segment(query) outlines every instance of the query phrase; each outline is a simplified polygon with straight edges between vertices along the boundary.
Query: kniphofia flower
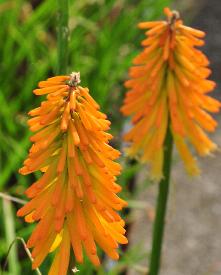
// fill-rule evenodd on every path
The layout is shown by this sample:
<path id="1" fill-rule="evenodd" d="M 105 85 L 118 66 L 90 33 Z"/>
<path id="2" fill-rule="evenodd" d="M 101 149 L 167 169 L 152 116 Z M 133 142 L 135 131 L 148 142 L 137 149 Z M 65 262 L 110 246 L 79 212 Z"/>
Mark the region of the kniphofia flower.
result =
<path id="1" fill-rule="evenodd" d="M 73 73 L 69 76 L 55 76 L 39 83 L 39 89 L 32 91 L 37 95 L 47 95 L 47 99 L 41 103 L 41 106 L 29 112 L 32 117 L 28 122 L 31 131 L 36 133 L 29 138 L 34 143 L 30 149 L 28 158 L 24 161 L 24 165 L 19 172 L 24 175 L 40 170 L 44 174 L 26 190 L 26 194 L 31 200 L 18 211 L 18 216 L 24 216 L 27 222 L 38 222 L 26 246 L 33 248 L 32 255 L 34 259 L 33 268 L 37 268 L 51 251 L 55 251 L 55 256 L 49 272 L 50 275 L 65 275 L 68 268 L 71 246 L 77 262 L 83 263 L 83 250 L 94 265 L 98 267 L 99 263 L 96 244 L 100 246 L 112 259 L 117 260 L 119 256 L 117 251 L 118 243 L 123 244 L 127 243 L 124 226 L 124 222 L 116 211 L 122 209 L 127 203 L 116 195 L 122 188 L 115 182 L 121 168 L 114 160 L 119 156 L 119 152 L 111 147 L 108 143 L 112 136 L 104 131 L 109 129 L 110 124 L 105 115 L 99 111 L 99 106 L 90 95 L 88 89 L 79 86 L 79 73 Z"/>
<path id="2" fill-rule="evenodd" d="M 141 42 L 145 49 L 132 61 L 135 66 L 130 68 L 129 75 L 131 79 L 125 82 L 125 85 L 129 90 L 126 95 L 121 111 L 127 116 L 132 116 L 132 122 L 133 126 L 125 136 L 125 140 L 131 143 L 127 151 L 130 156 L 138 156 L 142 162 L 149 164 L 150 168 L 151 176 L 158 179 L 162 176 L 162 166 L 164 157 L 163 150 L 163 145 L 168 127 L 171 132 L 178 151 L 183 161 L 188 172 L 193 175 L 198 174 L 199 170 L 196 160 L 193 156 L 189 148 L 190 143 L 201 157 L 214 151 L 217 147 L 206 135 L 205 131 L 211 132 L 215 130 L 217 123 L 207 112 L 218 112 L 220 105 L 218 101 L 208 96 L 208 93 L 214 89 L 215 85 L 213 81 L 207 79 L 212 71 L 208 68 L 209 62 L 207 58 L 197 47 L 204 45 L 202 38 L 206 35 L 202 31 L 185 26 L 179 16 L 178 12 L 165 8 L 165 12 L 168 21 L 145 22 L 138 24 L 139 28 L 144 29 L 150 29 L 145 32 L 147 38 Z"/>

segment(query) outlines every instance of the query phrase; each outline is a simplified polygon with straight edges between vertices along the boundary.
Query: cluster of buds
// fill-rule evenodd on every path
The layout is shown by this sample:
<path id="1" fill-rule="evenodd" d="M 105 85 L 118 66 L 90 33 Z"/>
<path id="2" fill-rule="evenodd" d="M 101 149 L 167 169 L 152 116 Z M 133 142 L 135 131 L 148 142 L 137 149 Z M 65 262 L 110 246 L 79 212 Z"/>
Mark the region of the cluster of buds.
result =
<path id="1" fill-rule="evenodd" d="M 208 137 L 204 131 L 214 131 L 217 123 L 207 112 L 218 112 L 220 107 L 220 102 L 208 96 L 208 92 L 214 90 L 215 84 L 213 81 L 207 79 L 211 72 L 208 68 L 209 62 L 207 58 L 197 47 L 204 45 L 203 37 L 206 36 L 204 32 L 185 26 L 180 18 L 179 13 L 165 8 L 165 13 L 167 16 L 167 21 L 144 22 L 139 24 L 139 28 L 150 30 L 146 31 L 147 38 L 141 42 L 145 49 L 133 61 L 134 65 L 129 72 L 131 79 L 125 82 L 125 86 L 129 88 L 121 110 L 124 115 L 132 117 L 133 128 L 125 135 L 125 140 L 132 144 L 127 150 L 128 154 L 132 156 L 137 156 L 144 162 L 149 164 L 151 176 L 156 179 L 162 178 L 162 168 L 164 157 L 164 145 L 167 129 L 171 131 L 175 143 L 187 170 L 191 175 L 195 175 L 199 173 L 199 168 L 186 143 L 189 143 L 193 145 L 199 155 L 204 156 L 215 150 L 217 147 Z"/>
<path id="2" fill-rule="evenodd" d="M 56 254 L 49 273 L 51 275 L 66 274 L 69 262 L 71 245 L 77 262 L 83 263 L 83 248 L 93 264 L 97 266 L 100 262 L 97 253 L 96 243 L 113 259 L 118 259 L 117 247 L 118 243 L 123 244 L 127 243 L 124 226 L 124 222 L 116 211 L 121 209 L 127 204 L 115 194 L 122 189 L 115 181 L 121 169 L 120 165 L 114 161 L 119 155 L 118 151 L 114 149 L 108 144 L 112 136 L 104 131 L 109 129 L 110 124 L 105 115 L 99 111 L 99 106 L 90 95 L 88 89 L 78 86 L 80 79 L 79 73 L 73 73 L 69 76 L 59 76 L 53 77 L 39 83 L 39 89 L 34 90 L 35 95 L 47 95 L 47 100 L 42 102 L 41 106 L 29 112 L 32 117 L 28 122 L 31 131 L 36 133 L 30 138 L 33 143 L 28 157 L 24 162 L 24 166 L 20 169 L 20 173 L 25 175 L 37 171 L 43 172 L 42 177 L 34 183 L 26 190 L 26 194 L 31 200 L 18 211 L 18 216 L 24 216 L 27 222 L 39 222 L 27 243 L 28 247 L 33 247 L 32 254 L 34 259 L 33 264 L 34 269 L 40 265 L 49 252 L 56 250 Z"/>

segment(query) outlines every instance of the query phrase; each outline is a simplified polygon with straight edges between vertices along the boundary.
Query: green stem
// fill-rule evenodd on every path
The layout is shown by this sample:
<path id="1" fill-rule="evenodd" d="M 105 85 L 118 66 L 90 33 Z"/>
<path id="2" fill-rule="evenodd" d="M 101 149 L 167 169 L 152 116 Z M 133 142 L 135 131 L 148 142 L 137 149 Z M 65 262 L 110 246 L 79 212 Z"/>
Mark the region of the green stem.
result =
<path id="1" fill-rule="evenodd" d="M 4 199 L 3 200 L 3 210 L 5 226 L 5 233 L 7 244 L 9 247 L 11 243 L 15 238 L 15 226 L 13 216 L 14 218 L 13 207 L 11 201 Z M 6 261 L 6 264 L 8 259 L 9 267 L 9 272 L 14 275 L 16 275 L 20 274 L 20 271 L 17 251 L 17 245 L 13 245 L 15 246 L 11 247 L 11 253 L 7 255 L 5 263 Z"/>
<path id="2" fill-rule="evenodd" d="M 58 48 L 58 56 L 57 73 L 60 74 L 66 74 L 67 70 L 68 60 L 68 40 L 69 32 L 68 23 L 69 17 L 68 0 L 57 0 L 58 10 L 58 34 L 57 32 L 58 45 L 57 50 Z"/>
<path id="3" fill-rule="evenodd" d="M 164 227 L 165 223 L 165 219 L 167 204 L 168 194 L 169 190 L 170 176 L 172 157 L 173 139 L 169 128 L 168 128 L 164 145 L 164 157 L 163 172 L 164 178 L 160 181 L 159 186 L 159 192 L 157 201 L 156 214 L 154 225 L 153 234 L 152 248 L 150 262 L 150 268 L 149 275 L 158 275 L 160 268 L 161 252 L 163 240 Z"/>
<path id="4" fill-rule="evenodd" d="M 4 272 L 6 268 L 7 263 L 9 256 L 10 253 L 13 247 L 17 241 L 21 241 L 22 244 L 28 256 L 32 263 L 33 261 L 33 259 L 31 253 L 27 247 L 25 242 L 23 238 L 19 237 L 16 237 L 11 243 L 8 249 L 8 250 L 3 268 L 1 272 L 1 275 L 4 275 Z M 42 275 L 42 274 L 39 269 L 40 268 L 36 268 L 35 271 L 37 275 Z M 12 273 L 13 275 L 16 273 Z"/>

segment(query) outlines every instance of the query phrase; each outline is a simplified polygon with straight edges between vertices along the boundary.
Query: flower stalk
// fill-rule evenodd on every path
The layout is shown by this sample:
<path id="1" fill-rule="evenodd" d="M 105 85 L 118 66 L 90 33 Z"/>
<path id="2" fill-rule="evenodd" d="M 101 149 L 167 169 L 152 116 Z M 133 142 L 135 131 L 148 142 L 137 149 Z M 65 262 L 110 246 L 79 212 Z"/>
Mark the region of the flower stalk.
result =
<path id="1" fill-rule="evenodd" d="M 152 246 L 150 262 L 150 268 L 149 275 L 156 275 L 159 273 L 160 267 L 161 253 L 163 241 L 164 230 L 167 205 L 169 190 L 170 178 L 172 158 L 173 139 L 169 128 L 168 126 L 166 137 L 164 144 L 164 155 L 165 157 L 163 166 L 163 170 L 164 178 L 160 181 L 159 186 L 159 190 L 156 209 L 156 213 L 153 231 Z"/>
<path id="2" fill-rule="evenodd" d="M 57 70 L 57 74 L 66 74 L 67 72 L 68 58 L 68 39 L 69 33 L 68 22 L 69 18 L 68 5 L 68 0 L 59 0 L 57 1 L 58 11 L 58 34 L 57 32 L 58 46 L 57 48 L 58 52 L 58 59 Z"/>
<path id="3" fill-rule="evenodd" d="M 125 83 L 125 87 L 129 89 L 125 97 L 121 111 L 126 116 L 131 116 L 131 127 L 124 137 L 128 144 L 126 152 L 129 156 L 138 158 L 141 163 L 147 163 L 150 171 L 150 177 L 155 181 L 160 182 L 159 191 L 153 235 L 153 242 L 150 266 L 150 275 L 157 275 L 160 267 L 160 260 L 169 187 L 172 152 L 172 147 L 174 143 L 187 171 L 191 175 L 200 175 L 200 170 L 195 155 L 193 155 L 191 145 L 199 156 L 206 156 L 217 150 L 217 146 L 209 137 L 206 132 L 214 132 L 218 122 L 209 114 L 219 112 L 221 102 L 207 95 L 215 88 L 216 83 L 208 79 L 211 73 L 208 59 L 199 48 L 204 45 L 205 32 L 184 25 L 183 21 L 178 12 L 165 7 L 166 20 L 161 21 L 141 22 L 138 27 L 145 30 L 146 37 L 141 43 L 145 49 L 133 59 L 133 65 L 128 72 L 130 77 Z"/>

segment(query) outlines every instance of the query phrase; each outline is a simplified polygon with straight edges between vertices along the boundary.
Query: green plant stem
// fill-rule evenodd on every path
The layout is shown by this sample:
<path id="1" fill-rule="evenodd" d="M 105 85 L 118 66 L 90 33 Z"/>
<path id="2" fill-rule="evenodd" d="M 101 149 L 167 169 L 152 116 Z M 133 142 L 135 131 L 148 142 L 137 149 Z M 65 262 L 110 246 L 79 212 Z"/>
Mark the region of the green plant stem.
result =
<path id="1" fill-rule="evenodd" d="M 11 251 L 13 247 L 16 243 L 17 241 L 21 241 L 22 245 L 23 245 L 24 249 L 26 252 L 32 263 L 33 261 L 33 259 L 31 253 L 27 247 L 25 242 L 23 238 L 19 237 L 16 237 L 11 243 L 8 249 L 8 251 L 6 257 L 5 264 L 4 262 L 3 268 L 1 274 L 2 275 L 3 275 L 6 268 L 7 262 L 8 259 Z M 39 269 L 40 268 L 36 268 L 35 270 L 36 274 L 41 275 L 42 275 L 42 274 Z M 15 274 L 14 272 L 13 275 Z"/>
<path id="2" fill-rule="evenodd" d="M 13 206 L 10 200 L 3 199 L 3 213 L 5 228 L 5 233 L 7 244 L 8 247 L 15 238 L 15 226 L 13 217 L 14 215 L 13 210 Z M 20 274 L 19 262 L 18 260 L 17 251 L 17 247 L 18 246 L 14 245 L 11 250 L 11 252 L 8 256 L 9 270 L 11 274 L 16 275 Z"/>
<path id="3" fill-rule="evenodd" d="M 57 48 L 58 52 L 58 56 L 57 73 L 60 74 L 65 74 L 67 73 L 68 59 L 68 42 L 69 30 L 68 26 L 69 14 L 69 9 L 68 0 L 57 0 L 58 10 L 58 34 L 57 32 L 58 46 Z"/>
<path id="4" fill-rule="evenodd" d="M 27 201 L 23 200 L 13 196 L 9 195 L 5 193 L 0 192 L 0 198 L 2 198 L 7 201 L 11 201 L 15 202 L 19 204 L 22 204 L 23 205 L 27 203 Z"/>
<path id="5" fill-rule="evenodd" d="M 161 256 L 161 251 L 162 247 L 164 230 L 166 210 L 167 208 L 167 202 L 169 190 L 170 176 L 172 157 L 173 140 L 169 127 L 167 130 L 166 138 L 164 144 L 164 157 L 163 172 L 164 178 L 160 181 L 159 186 L 159 190 L 156 209 L 156 213 L 153 231 L 153 237 L 151 254 L 150 263 L 150 268 L 149 275 L 159 275 Z"/>

